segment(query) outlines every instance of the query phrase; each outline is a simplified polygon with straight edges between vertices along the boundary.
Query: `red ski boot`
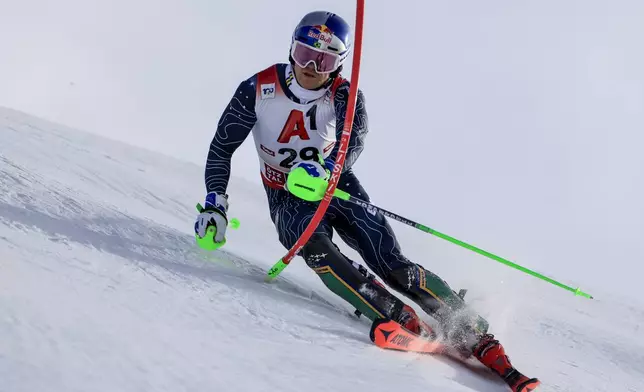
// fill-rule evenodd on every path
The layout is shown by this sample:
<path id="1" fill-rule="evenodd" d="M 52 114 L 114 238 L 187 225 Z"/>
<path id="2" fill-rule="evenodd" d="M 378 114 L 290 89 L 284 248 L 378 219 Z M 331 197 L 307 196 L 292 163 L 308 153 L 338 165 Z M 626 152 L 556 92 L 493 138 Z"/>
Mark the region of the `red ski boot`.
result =
<path id="1" fill-rule="evenodd" d="M 540 385 L 540 381 L 535 378 L 529 378 L 519 372 L 515 369 L 514 373 L 509 376 L 505 380 L 514 392 L 531 392 L 535 390 Z"/>
<path id="2" fill-rule="evenodd" d="M 403 327 L 411 332 L 426 338 L 434 339 L 436 336 L 432 328 L 426 323 L 419 318 L 414 309 L 407 305 L 404 305 L 399 317 L 397 321 Z"/>
<path id="3" fill-rule="evenodd" d="M 473 354 L 481 363 L 495 372 L 509 385 L 513 392 L 532 392 L 540 383 L 539 379 L 526 377 L 514 368 L 504 350 L 503 346 L 491 334 L 487 334 L 482 336 L 480 341 L 473 350 Z"/>

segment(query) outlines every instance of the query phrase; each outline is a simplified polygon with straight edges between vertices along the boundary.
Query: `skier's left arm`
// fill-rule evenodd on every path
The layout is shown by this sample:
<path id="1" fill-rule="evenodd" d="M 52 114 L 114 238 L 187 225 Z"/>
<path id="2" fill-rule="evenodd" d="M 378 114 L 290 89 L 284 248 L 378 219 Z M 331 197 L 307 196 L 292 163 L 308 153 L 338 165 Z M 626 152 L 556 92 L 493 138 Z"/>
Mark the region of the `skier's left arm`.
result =
<path id="1" fill-rule="evenodd" d="M 368 131 L 368 118 L 365 103 L 365 99 L 362 91 L 358 90 L 355 114 L 346 156 L 343 168 L 343 172 L 348 171 L 357 160 L 364 148 L 365 141 Z M 336 160 L 343 131 L 346 116 L 349 97 L 349 83 L 345 81 L 336 91 L 334 99 L 334 107 L 336 115 L 336 137 L 337 143 L 329 156 L 325 160 L 327 168 L 332 169 L 333 165 Z"/>

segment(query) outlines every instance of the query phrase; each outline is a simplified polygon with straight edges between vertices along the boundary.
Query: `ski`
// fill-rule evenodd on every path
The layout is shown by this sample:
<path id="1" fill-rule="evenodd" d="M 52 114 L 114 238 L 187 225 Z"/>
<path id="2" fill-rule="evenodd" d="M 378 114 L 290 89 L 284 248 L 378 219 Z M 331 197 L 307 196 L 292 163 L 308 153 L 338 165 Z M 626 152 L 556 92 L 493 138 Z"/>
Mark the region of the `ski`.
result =
<path id="1" fill-rule="evenodd" d="M 385 319 L 378 319 L 372 325 L 370 336 L 371 340 L 379 347 L 386 349 L 412 352 L 428 354 L 442 354 L 447 353 L 449 347 L 437 341 L 426 339 L 409 331 L 393 320 Z"/>
<path id="2" fill-rule="evenodd" d="M 378 319 L 373 322 L 370 333 L 370 339 L 379 347 L 384 349 L 417 353 L 444 356 L 458 361 L 472 371 L 479 373 L 483 371 L 487 374 L 499 375 L 489 369 L 469 363 L 468 358 L 462 355 L 454 348 L 439 341 L 423 337 L 409 331 L 393 320 L 387 319 Z M 501 379 L 506 382 L 513 392 L 533 392 L 540 383 L 538 379 L 526 377 L 514 368 Z"/>
<path id="3" fill-rule="evenodd" d="M 386 319 L 375 320 L 372 325 L 370 336 L 371 340 L 379 347 L 384 349 L 434 355 L 439 355 L 457 361 L 470 370 L 479 373 L 490 373 L 488 369 L 470 362 L 468 357 L 463 356 L 455 348 L 430 337 L 424 337 L 411 332 L 403 327 L 398 323 L 392 320 Z"/>

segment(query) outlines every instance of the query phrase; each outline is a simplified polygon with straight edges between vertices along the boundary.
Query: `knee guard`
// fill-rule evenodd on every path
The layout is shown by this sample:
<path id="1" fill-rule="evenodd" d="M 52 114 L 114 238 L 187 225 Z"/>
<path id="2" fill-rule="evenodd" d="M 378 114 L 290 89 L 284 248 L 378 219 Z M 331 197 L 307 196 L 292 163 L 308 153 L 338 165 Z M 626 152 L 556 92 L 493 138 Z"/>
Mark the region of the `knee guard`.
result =
<path id="1" fill-rule="evenodd" d="M 404 305 L 402 301 L 387 291 L 384 287 L 380 286 L 371 274 L 363 266 L 361 271 L 345 256 L 341 252 L 331 240 L 328 235 L 315 233 L 302 249 L 302 254 L 308 266 L 314 270 L 329 289 L 352 305 L 369 319 L 374 320 L 378 318 L 388 318 L 397 319 Z"/>

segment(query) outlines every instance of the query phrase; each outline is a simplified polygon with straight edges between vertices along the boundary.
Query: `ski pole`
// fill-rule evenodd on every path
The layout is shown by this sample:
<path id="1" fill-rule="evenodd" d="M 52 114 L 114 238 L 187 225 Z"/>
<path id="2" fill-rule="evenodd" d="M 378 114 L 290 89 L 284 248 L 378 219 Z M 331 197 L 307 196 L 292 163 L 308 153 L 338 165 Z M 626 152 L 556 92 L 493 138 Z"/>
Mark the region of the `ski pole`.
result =
<path id="1" fill-rule="evenodd" d="M 575 288 L 568 286 L 553 279 L 538 273 L 520 265 L 472 245 L 426 226 L 384 209 L 355 197 L 346 192 L 336 188 L 333 196 L 360 206 L 371 212 L 379 212 L 388 217 L 402 223 L 438 237 L 447 241 L 484 256 L 515 269 L 547 282 L 578 295 L 586 298 L 593 299 L 591 295 L 582 291 L 579 287 Z M 313 189 L 304 185 L 298 184 L 294 184 L 298 187 L 313 191 Z"/>

